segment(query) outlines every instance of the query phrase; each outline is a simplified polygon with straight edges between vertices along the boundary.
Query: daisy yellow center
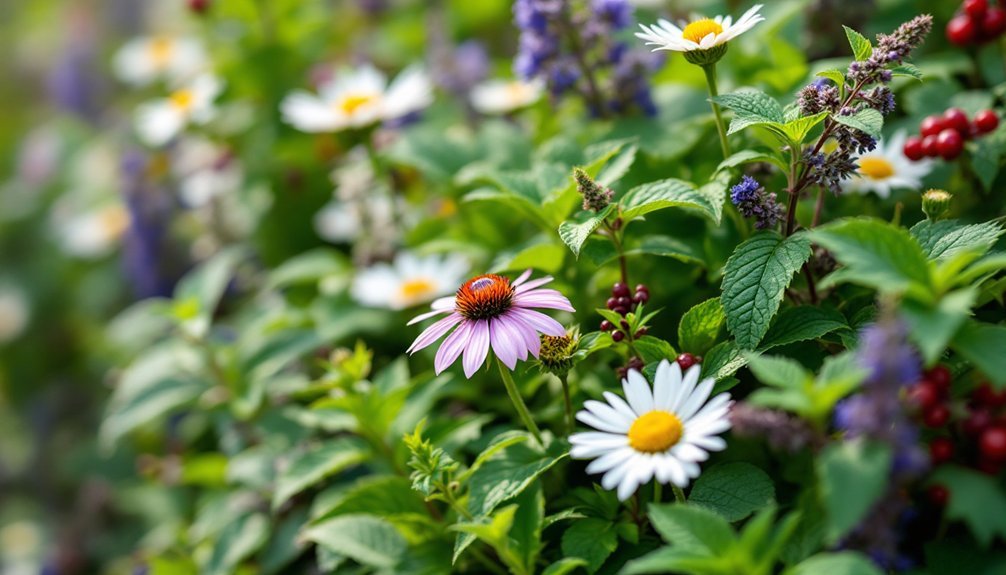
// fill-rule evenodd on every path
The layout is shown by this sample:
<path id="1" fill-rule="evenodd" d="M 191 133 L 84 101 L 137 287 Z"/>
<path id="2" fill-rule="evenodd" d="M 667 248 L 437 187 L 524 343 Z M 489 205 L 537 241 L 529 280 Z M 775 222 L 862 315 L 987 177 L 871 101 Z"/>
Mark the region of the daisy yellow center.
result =
<path id="1" fill-rule="evenodd" d="M 710 34 L 719 34 L 723 32 L 722 26 L 718 23 L 711 19 L 705 18 L 688 24 L 684 29 L 682 34 L 684 39 L 689 40 L 693 42 L 698 43 L 705 37 Z"/>
<path id="2" fill-rule="evenodd" d="M 152 39 L 149 46 L 150 56 L 156 66 L 161 67 L 165 66 L 170 59 L 172 51 L 173 44 L 170 38 L 162 37 Z"/>
<path id="3" fill-rule="evenodd" d="M 336 107 L 346 115 L 352 115 L 361 107 L 371 103 L 378 97 L 373 94 L 368 94 L 358 93 L 356 94 L 347 94 L 342 99 L 337 102 Z"/>
<path id="4" fill-rule="evenodd" d="M 893 176 L 895 172 L 894 167 L 890 161 L 883 157 L 877 156 L 868 156 L 858 159 L 859 171 L 862 176 L 875 180 L 884 180 Z"/>
<path id="5" fill-rule="evenodd" d="M 436 284 L 432 281 L 426 278 L 418 278 L 405 281 L 400 287 L 401 295 L 405 298 L 411 300 L 425 299 L 429 296 L 433 295 L 436 291 Z"/>
<path id="6" fill-rule="evenodd" d="M 173 106 L 183 111 L 187 110 L 192 106 L 194 98 L 193 91 L 184 89 L 173 92 L 169 97 L 169 100 Z"/>
<path id="7" fill-rule="evenodd" d="M 659 410 L 649 412 L 637 418 L 630 428 L 628 434 L 629 445 L 638 452 L 656 453 L 665 451 L 677 443 L 682 436 L 683 428 L 681 421 L 675 414 Z"/>
<path id="8" fill-rule="evenodd" d="M 129 214 L 122 206 L 112 206 L 102 210 L 99 216 L 99 220 L 102 228 L 110 237 L 117 237 L 125 231 L 129 224 Z"/>
<path id="9" fill-rule="evenodd" d="M 527 86 L 520 82 L 512 82 L 507 85 L 507 94 L 511 101 L 519 102 L 527 97 L 529 90 Z"/>

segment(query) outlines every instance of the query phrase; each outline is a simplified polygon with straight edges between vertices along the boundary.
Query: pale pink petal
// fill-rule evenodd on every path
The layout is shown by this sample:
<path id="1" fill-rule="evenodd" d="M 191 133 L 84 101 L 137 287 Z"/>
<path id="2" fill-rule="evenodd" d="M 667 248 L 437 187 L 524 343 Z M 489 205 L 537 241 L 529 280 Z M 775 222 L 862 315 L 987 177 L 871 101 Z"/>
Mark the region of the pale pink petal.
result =
<path id="1" fill-rule="evenodd" d="M 507 314 L 508 319 L 513 323 L 515 328 L 521 335 L 525 343 L 528 352 L 536 358 L 538 358 L 541 344 L 540 336 L 533 326 L 516 314 L 511 312 Z"/>
<path id="2" fill-rule="evenodd" d="M 408 353 L 414 353 L 428 346 L 433 343 L 449 331 L 452 327 L 461 322 L 463 318 L 460 314 L 453 313 L 430 326 L 421 333 L 407 350 Z"/>
<path id="3" fill-rule="evenodd" d="M 454 309 L 456 305 L 455 300 L 455 295 L 438 298 L 431 303 L 431 309 L 437 310 Z"/>
<path id="4" fill-rule="evenodd" d="M 541 294 L 532 292 L 527 294 L 520 294 L 514 297 L 513 305 L 517 307 L 526 308 L 536 307 L 541 308 L 558 309 L 564 311 L 574 312 L 575 310 L 564 296 L 558 294 L 554 295 L 545 293 Z M 555 290 L 535 290 L 545 292 Z"/>
<path id="5" fill-rule="evenodd" d="M 411 325 L 441 314 L 447 313 L 452 310 L 446 309 L 440 309 L 424 313 L 416 317 L 409 321 L 406 325 Z"/>
<path id="6" fill-rule="evenodd" d="M 518 278 L 511 283 L 511 287 L 516 287 L 520 285 L 526 281 L 530 276 L 532 274 L 532 270 L 529 268 L 522 273 Z"/>
<path id="7" fill-rule="evenodd" d="M 552 276 L 545 276 L 528 282 L 521 285 L 514 291 L 519 294 L 550 282 L 554 279 Z"/>
<path id="8" fill-rule="evenodd" d="M 488 324 L 491 345 L 495 354 L 509 369 L 513 370 L 516 366 L 518 352 L 516 348 L 521 346 L 513 344 L 518 343 L 513 337 L 503 317 L 490 320 Z"/>
<path id="9" fill-rule="evenodd" d="M 489 325 L 487 320 L 479 320 L 473 323 L 469 335 L 469 340 L 464 350 L 463 365 L 465 375 L 468 379 L 481 367 L 487 356 L 490 343 Z"/>
<path id="10" fill-rule="evenodd" d="M 435 373 L 438 375 L 453 363 L 463 351 L 468 340 L 473 325 L 472 321 L 464 320 L 454 332 L 449 335 L 438 350 L 435 359 Z"/>
<path id="11" fill-rule="evenodd" d="M 491 337 L 496 338 L 497 336 L 504 337 L 518 359 L 526 362 L 528 355 L 528 347 L 525 336 L 521 331 L 521 325 L 517 319 L 513 317 L 511 313 L 507 312 L 492 322 L 491 326 Z M 492 344 L 494 350 L 498 349 L 494 338 Z M 537 337 L 536 333 L 532 334 Z"/>
<path id="12" fill-rule="evenodd" d="M 525 321 L 541 333 L 556 337 L 560 337 L 565 335 L 565 328 L 556 320 L 544 314 L 530 309 L 516 307 L 511 309 L 511 313 Z"/>

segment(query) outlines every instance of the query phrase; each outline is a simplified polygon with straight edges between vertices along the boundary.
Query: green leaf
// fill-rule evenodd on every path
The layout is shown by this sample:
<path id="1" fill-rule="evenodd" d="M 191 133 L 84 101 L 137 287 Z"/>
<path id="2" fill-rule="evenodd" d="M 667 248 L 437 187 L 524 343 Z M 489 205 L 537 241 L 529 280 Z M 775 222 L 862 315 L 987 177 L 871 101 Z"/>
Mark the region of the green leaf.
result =
<path id="1" fill-rule="evenodd" d="M 678 328 L 678 339 L 679 345 L 683 351 L 698 355 L 705 355 L 715 344 L 725 323 L 725 315 L 719 298 L 712 298 L 693 307 L 683 315 Z"/>
<path id="2" fill-rule="evenodd" d="M 977 296 L 976 290 L 969 287 L 945 294 L 935 306 L 917 302 L 909 298 L 902 302 L 901 311 L 911 328 L 908 333 L 910 339 L 917 344 L 927 365 L 934 362 L 943 354 L 951 340 L 970 315 Z"/>
<path id="3" fill-rule="evenodd" d="M 764 162 L 771 163 L 784 170 L 788 167 L 777 157 L 768 153 L 751 150 L 743 150 L 733 154 L 721 162 L 716 169 L 716 173 L 726 170 L 737 167 L 744 164 L 758 162 Z"/>
<path id="4" fill-rule="evenodd" d="M 777 123 L 781 124 L 785 122 L 784 111 L 778 101 L 763 92 L 752 90 L 748 90 L 718 96 L 710 99 L 715 103 L 734 112 L 735 116 L 730 125 L 728 134 L 732 134 L 752 125 L 768 123 Z"/>
<path id="5" fill-rule="evenodd" d="M 944 485 L 949 490 L 949 498 L 945 513 L 947 518 L 965 521 L 980 544 L 987 547 L 996 537 L 1006 538 L 1006 497 L 994 478 L 973 470 L 955 466 L 940 466 L 932 476 L 931 482 Z"/>
<path id="6" fill-rule="evenodd" d="M 398 515 L 423 514 L 428 512 L 419 493 L 411 488 L 410 481 L 405 477 L 393 475 L 370 475 L 362 478 L 346 490 L 342 485 L 338 498 L 329 499 L 325 505 L 319 505 L 320 497 L 316 497 L 312 508 L 315 519 L 326 519 L 332 516 L 350 514 L 368 514 L 386 518 Z"/>
<path id="7" fill-rule="evenodd" d="M 839 114 L 833 114 L 832 119 L 838 123 L 861 131 L 875 138 L 880 138 L 884 123 L 882 114 L 878 111 L 871 108 L 864 108 L 851 115 L 847 116 Z"/>
<path id="8" fill-rule="evenodd" d="M 654 211 L 665 209 L 671 207 L 679 207 L 697 210 L 715 222 L 717 218 L 717 212 L 715 204 L 691 183 L 677 179 L 665 179 L 644 184 L 631 189 L 619 200 L 622 210 L 621 216 L 626 223 Z"/>
<path id="9" fill-rule="evenodd" d="M 705 357 L 702 367 L 703 377 L 714 377 L 717 381 L 717 385 L 714 389 L 713 394 L 728 389 L 719 384 L 733 374 L 748 362 L 733 341 L 724 341 L 714 346 Z"/>
<path id="10" fill-rule="evenodd" d="M 238 246 L 220 252 L 188 274 L 179 281 L 174 292 L 174 300 L 186 308 L 190 308 L 182 319 L 182 326 L 191 335 L 197 338 L 203 338 L 209 330 L 213 314 L 229 283 L 237 266 L 246 256 L 246 251 Z"/>
<path id="11" fill-rule="evenodd" d="M 523 491 L 515 500 L 518 506 L 509 535 L 514 543 L 514 550 L 530 573 L 534 571 L 534 567 L 543 545 L 541 539 L 544 517 L 544 499 L 539 481 L 535 483 L 531 487 Z"/>
<path id="12" fill-rule="evenodd" d="M 763 351 L 776 347 L 802 341 L 817 339 L 837 330 L 849 327 L 843 315 L 834 309 L 811 306 L 798 306 L 785 309 L 777 316 L 762 340 L 759 349 Z"/>
<path id="13" fill-rule="evenodd" d="M 765 356 L 754 354 L 747 354 L 748 367 L 761 382 L 775 387 L 786 388 L 799 388 L 811 379 L 811 374 L 797 361 L 789 358 L 778 356 Z"/>
<path id="14" fill-rule="evenodd" d="M 971 165 L 985 191 L 990 191 L 998 175 L 1001 162 L 1006 149 L 1006 141 L 1001 130 L 989 135 L 966 144 L 966 148 L 970 153 Z"/>
<path id="15" fill-rule="evenodd" d="M 716 465 L 704 472 L 696 481 L 688 497 L 689 503 L 710 509 L 731 522 L 741 521 L 752 513 L 773 503 L 775 496 L 774 485 L 768 475 L 756 466 L 741 461 Z"/>
<path id="16" fill-rule="evenodd" d="M 361 564 L 377 568 L 391 569 L 396 565 L 406 550 L 407 543 L 400 533 L 388 522 L 378 517 L 362 514 L 341 515 L 313 526 L 305 531 L 306 538 L 332 551 L 348 557 Z"/>
<path id="17" fill-rule="evenodd" d="M 872 55 L 873 49 L 872 43 L 864 36 L 855 30 L 847 26 L 843 26 L 855 60 L 866 60 Z"/>
<path id="18" fill-rule="evenodd" d="M 205 573 L 212 575 L 228 575 L 235 572 L 236 568 L 241 562 L 249 557 L 265 544 L 270 534 L 269 522 L 264 513 L 246 514 L 236 521 L 228 524 L 219 535 L 213 546 L 213 551 L 205 567 Z"/>
<path id="19" fill-rule="evenodd" d="M 307 509 L 301 508 L 291 513 L 279 521 L 273 530 L 266 545 L 261 554 L 259 563 L 263 574 L 278 573 L 285 567 L 303 553 L 308 545 L 299 535 L 307 520 Z"/>
<path id="20" fill-rule="evenodd" d="M 629 240 L 624 246 L 624 255 L 628 257 L 640 255 L 654 255 L 662 257 L 669 257 L 686 263 L 704 265 L 704 255 L 701 248 L 671 236 L 655 235 L 649 235 L 637 240 Z M 581 247 L 581 254 L 595 266 L 600 267 L 618 258 L 618 254 L 610 239 L 593 236 Z"/>
<path id="21" fill-rule="evenodd" d="M 582 559 L 575 557 L 567 557 L 554 562 L 542 571 L 542 575 L 565 575 L 580 567 L 586 567 L 587 562 Z"/>
<path id="22" fill-rule="evenodd" d="M 294 458 L 278 478 L 273 499 L 273 509 L 277 509 L 291 497 L 326 478 L 354 465 L 361 463 L 369 457 L 370 453 L 365 444 L 359 439 L 345 437 L 336 439 L 317 445 Z"/>
<path id="23" fill-rule="evenodd" d="M 729 559 L 724 557 L 712 557 L 708 553 L 685 550 L 674 547 L 664 547 L 647 554 L 639 558 L 629 561 L 619 573 L 625 575 L 680 573 L 692 573 L 706 575 L 730 573 Z"/>
<path id="24" fill-rule="evenodd" d="M 832 81 L 840 88 L 845 85 L 845 76 L 843 72 L 837 69 L 829 69 L 817 73 L 816 76 L 826 78 Z"/>
<path id="25" fill-rule="evenodd" d="M 610 204 L 603 210 L 599 213 L 589 212 L 584 212 L 587 214 L 586 218 L 577 223 L 566 221 L 561 224 L 558 229 L 559 236 L 562 240 L 571 250 L 575 256 L 579 257 L 580 251 L 584 243 L 604 221 L 607 216 L 615 208 L 614 204 Z"/>
<path id="26" fill-rule="evenodd" d="M 756 234 L 739 246 L 725 264 L 721 299 L 726 318 L 727 329 L 735 336 L 738 347 L 745 349 L 754 349 L 767 331 L 794 273 L 798 271 L 811 254 L 810 241 L 805 234 L 798 234 L 785 238 L 773 231 L 764 231 Z"/>
<path id="27" fill-rule="evenodd" d="M 891 68 L 892 75 L 896 77 L 910 77 L 920 81 L 922 81 L 924 77 L 923 73 L 914 65 L 909 63 L 905 63 Z"/>
<path id="28" fill-rule="evenodd" d="M 828 112 L 822 112 L 814 115 L 797 118 L 784 123 L 781 127 L 782 131 L 790 141 L 799 144 L 803 142 L 811 130 L 825 120 L 828 116 Z"/>
<path id="29" fill-rule="evenodd" d="M 817 462 L 817 473 L 821 489 L 821 495 L 827 515 L 827 540 L 831 543 L 837 542 L 862 520 L 873 506 L 887 490 L 891 461 L 890 448 L 883 444 L 856 440 L 839 443 L 833 443 L 824 448 Z"/>
<path id="30" fill-rule="evenodd" d="M 671 503 L 673 504 L 651 504 L 648 509 L 648 515 L 653 526 L 662 537 L 676 548 L 685 551 L 716 555 L 726 552 L 735 541 L 734 533 L 728 521 L 715 513 L 702 507 L 686 504 Z"/>
<path id="31" fill-rule="evenodd" d="M 583 559 L 585 563 L 585 568 L 589 574 L 596 572 L 618 546 L 618 538 L 614 522 L 602 519 L 590 517 L 572 522 L 562 535 L 561 544 L 563 556 Z"/>
<path id="32" fill-rule="evenodd" d="M 864 285 L 885 293 L 899 293 L 914 288 L 926 294 L 930 293 L 932 285 L 928 261 L 920 245 L 903 228 L 875 219 L 857 218 L 837 221 L 809 232 L 810 239 L 830 250 L 836 259 L 845 266 L 837 272 L 841 280 Z M 838 282 L 829 276 L 823 283 L 827 285 Z"/>
<path id="33" fill-rule="evenodd" d="M 942 220 L 934 222 L 930 220 L 923 220 L 911 228 L 910 233 L 916 238 L 929 259 L 936 260 L 946 260 L 961 252 L 973 250 L 982 255 L 988 252 L 996 243 L 1005 230 L 995 222 L 987 222 L 979 224 L 961 225 L 955 220 Z"/>
<path id="34" fill-rule="evenodd" d="M 954 350 L 972 363 L 991 382 L 998 388 L 1006 388 L 1006 330 L 1006 326 L 985 324 L 977 321 L 967 321 L 954 337 L 951 345 Z"/>
<path id="35" fill-rule="evenodd" d="M 833 553 L 824 553 L 813 556 L 786 571 L 783 575 L 818 575 L 822 574 L 833 575 L 883 575 L 882 571 L 871 561 L 865 556 L 857 552 L 848 551 Z"/>

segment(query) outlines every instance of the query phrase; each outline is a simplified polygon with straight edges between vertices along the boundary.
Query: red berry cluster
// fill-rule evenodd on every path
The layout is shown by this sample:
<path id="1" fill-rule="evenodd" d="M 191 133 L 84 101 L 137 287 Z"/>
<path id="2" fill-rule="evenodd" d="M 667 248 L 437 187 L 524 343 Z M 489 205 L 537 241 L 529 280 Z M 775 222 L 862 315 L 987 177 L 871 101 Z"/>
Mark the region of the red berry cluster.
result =
<path id="1" fill-rule="evenodd" d="M 675 360 L 683 371 L 687 371 L 692 365 L 701 364 L 703 360 L 702 356 L 696 356 L 690 353 L 681 353 Z"/>
<path id="2" fill-rule="evenodd" d="M 991 474 L 998 474 L 1006 464 L 1006 390 L 996 392 L 987 381 L 978 386 L 960 409 L 951 410 L 949 392 L 952 379 L 950 372 L 945 366 L 940 365 L 926 372 L 922 380 L 911 391 L 909 397 L 920 409 L 921 418 L 924 425 L 941 433 L 929 442 L 930 459 L 933 466 L 953 461 L 970 464 L 982 471 Z M 929 493 L 932 499 L 945 499 L 945 493 Z M 950 425 L 955 412 L 963 417 L 956 418 L 955 425 Z"/>
<path id="3" fill-rule="evenodd" d="M 986 134 L 996 129 L 1000 120 L 994 110 L 985 110 L 978 112 L 970 121 L 965 112 L 958 108 L 949 108 L 941 115 L 932 115 L 925 118 L 920 125 L 920 135 L 907 138 L 903 148 L 904 155 L 915 162 L 927 157 L 932 158 L 941 157 L 945 160 L 953 160 L 960 156 L 966 139 Z"/>
<path id="4" fill-rule="evenodd" d="M 616 282 L 611 289 L 612 296 L 606 301 L 606 307 L 624 317 L 639 304 L 645 304 L 649 299 L 649 289 L 643 284 L 636 285 L 635 293 L 631 295 L 627 285 L 621 282 Z M 604 319 L 599 326 L 602 331 L 612 331 L 612 338 L 616 343 L 625 339 L 629 325 L 624 319 L 618 327 L 610 321 Z M 647 333 L 647 328 L 644 326 L 639 328 L 632 338 L 639 338 Z"/>
<path id="5" fill-rule="evenodd" d="M 964 0 L 961 5 L 961 9 L 957 15 L 949 21 L 946 27 L 946 35 L 949 41 L 959 46 L 966 46 L 986 43 L 994 40 L 1006 32 L 1006 10 L 999 6 L 994 5 L 990 6 L 988 0 Z"/>

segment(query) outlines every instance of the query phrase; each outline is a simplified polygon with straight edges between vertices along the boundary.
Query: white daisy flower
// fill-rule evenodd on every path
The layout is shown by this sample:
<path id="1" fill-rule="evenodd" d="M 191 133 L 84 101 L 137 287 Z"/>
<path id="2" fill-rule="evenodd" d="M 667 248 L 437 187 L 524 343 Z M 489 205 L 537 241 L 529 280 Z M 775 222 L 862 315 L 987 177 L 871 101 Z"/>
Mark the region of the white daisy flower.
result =
<path id="1" fill-rule="evenodd" d="M 463 257 L 453 255 L 442 258 L 438 256 L 419 257 L 402 251 L 395 258 L 392 264 L 379 263 L 358 273 L 354 279 L 351 289 L 352 296 L 363 305 L 400 310 L 431 301 L 438 297 L 453 293 L 467 278 L 469 264 Z"/>
<path id="2" fill-rule="evenodd" d="M 244 174 L 240 164 L 230 152 L 204 138 L 193 137 L 182 140 L 175 151 L 172 163 L 172 171 L 178 179 L 178 192 L 183 203 L 190 208 L 197 208 L 207 205 L 215 199 L 239 191 L 244 179 Z"/>
<path id="3" fill-rule="evenodd" d="M 664 19 L 660 19 L 656 24 L 649 26 L 639 24 L 644 32 L 636 33 L 637 37 L 656 47 L 653 51 L 664 50 L 683 52 L 690 52 L 698 50 L 708 50 L 726 43 L 751 29 L 758 23 L 764 21 L 764 17 L 758 14 L 763 5 L 757 4 L 747 11 L 734 23 L 731 16 L 717 16 L 712 19 L 706 18 L 697 19 L 680 27 Z"/>
<path id="4" fill-rule="evenodd" d="M 96 259 L 107 256 L 117 247 L 130 222 L 129 213 L 121 202 L 116 201 L 81 212 L 68 213 L 64 210 L 70 206 L 59 205 L 57 208 L 53 222 L 54 230 L 64 252 L 72 256 L 87 259 Z"/>
<path id="5" fill-rule="evenodd" d="M 0 285 L 0 345 L 16 339 L 22 333 L 29 322 L 30 314 L 30 305 L 23 291 L 12 286 Z"/>
<path id="6" fill-rule="evenodd" d="M 517 80 L 506 80 L 494 79 L 476 85 L 471 91 L 470 100 L 475 110 L 484 114 L 505 114 L 532 104 L 540 99 L 544 91 L 544 84 L 539 80 L 528 82 Z"/>
<path id="7" fill-rule="evenodd" d="M 136 37 L 127 43 L 114 55 L 113 68 L 119 79 L 127 83 L 140 86 L 147 85 L 158 79 L 164 79 L 173 83 L 190 79 L 207 65 L 208 59 L 202 44 L 193 38 L 177 38 L 166 36 Z"/>
<path id="8" fill-rule="evenodd" d="M 639 371 L 631 371 L 622 383 L 627 402 L 612 392 L 603 392 L 607 403 L 591 400 L 584 403 L 586 409 L 577 413 L 576 419 L 598 430 L 570 435 L 571 456 L 580 459 L 595 459 L 586 467 L 587 473 L 604 473 L 600 484 L 606 489 L 617 489 L 618 498 L 623 501 L 651 479 L 683 487 L 700 474 L 699 463 L 707 459 L 709 451 L 718 451 L 726 448 L 726 442 L 716 435 L 730 429 L 727 414 L 731 403 L 729 393 L 722 393 L 707 402 L 714 385 L 712 377 L 699 381 L 701 366 L 692 366 L 683 376 L 679 364 L 665 360 L 658 365 L 653 390 Z"/>
<path id="9" fill-rule="evenodd" d="M 914 162 L 905 156 L 903 152 L 906 135 L 905 131 L 899 131 L 892 136 L 889 142 L 879 141 L 875 150 L 862 155 L 856 160 L 859 167 L 852 177 L 842 182 L 843 190 L 866 194 L 871 191 L 883 198 L 888 198 L 893 188 L 921 189 L 923 179 L 932 170 L 932 161 L 926 160 Z"/>
<path id="10" fill-rule="evenodd" d="M 204 74 L 195 79 L 192 83 L 171 93 L 168 97 L 149 102 L 139 106 L 135 115 L 135 125 L 138 136 L 146 144 L 152 146 L 161 146 L 169 142 L 189 124 L 204 124 L 215 118 L 216 110 L 213 102 L 222 90 L 222 82 L 215 76 Z"/>
<path id="11" fill-rule="evenodd" d="M 421 69 L 415 66 L 405 69 L 389 84 L 385 76 L 371 65 L 365 65 L 353 70 L 345 70 L 321 86 L 317 95 L 302 91 L 297 91 L 287 96 L 281 104 L 281 111 L 285 121 L 303 132 L 332 132 L 350 128 L 358 128 L 389 120 L 397 119 L 427 107 L 433 100 L 433 89 L 431 81 Z"/>

